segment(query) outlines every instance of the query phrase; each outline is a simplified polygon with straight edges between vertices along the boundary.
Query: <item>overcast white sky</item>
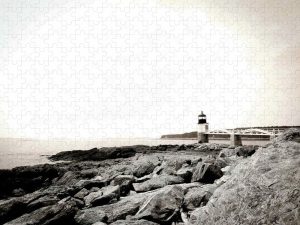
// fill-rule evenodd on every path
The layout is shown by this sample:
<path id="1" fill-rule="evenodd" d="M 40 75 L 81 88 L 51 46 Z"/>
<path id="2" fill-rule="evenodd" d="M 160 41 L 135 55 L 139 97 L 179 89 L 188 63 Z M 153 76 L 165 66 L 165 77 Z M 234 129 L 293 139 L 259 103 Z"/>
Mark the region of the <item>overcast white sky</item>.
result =
<path id="1" fill-rule="evenodd" d="M 174 1 L 142 0 L 131 1 L 123 0 L 116 1 L 86 0 L 75 1 L 61 0 L 0 0 L 0 137 L 62 138 L 143 137 L 158 137 L 162 134 L 184 132 L 196 130 L 197 116 L 202 109 L 207 115 L 211 128 L 230 128 L 244 126 L 284 125 L 300 125 L 300 1 L 283 0 L 231 0 Z"/>

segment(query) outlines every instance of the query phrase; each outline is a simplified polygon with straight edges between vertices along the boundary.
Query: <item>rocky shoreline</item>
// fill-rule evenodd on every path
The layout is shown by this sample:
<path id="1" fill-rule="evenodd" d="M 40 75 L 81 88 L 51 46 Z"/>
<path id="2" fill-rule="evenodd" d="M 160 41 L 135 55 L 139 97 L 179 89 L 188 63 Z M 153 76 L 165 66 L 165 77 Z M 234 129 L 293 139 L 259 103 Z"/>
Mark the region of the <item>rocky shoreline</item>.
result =
<path id="1" fill-rule="evenodd" d="M 300 134 L 299 130 L 291 129 L 265 147 L 251 146 L 232 147 L 227 145 L 213 144 L 174 145 L 146 146 L 142 145 L 110 148 L 96 148 L 85 151 L 78 150 L 62 152 L 49 157 L 52 161 L 64 160 L 65 162 L 24 167 L 18 167 L 11 170 L 0 170 L 0 224 L 13 225 L 99 225 L 107 224 L 118 225 L 130 224 L 134 225 L 181 224 L 297 224 L 300 220 L 300 156 L 300 144 L 294 141 Z"/>

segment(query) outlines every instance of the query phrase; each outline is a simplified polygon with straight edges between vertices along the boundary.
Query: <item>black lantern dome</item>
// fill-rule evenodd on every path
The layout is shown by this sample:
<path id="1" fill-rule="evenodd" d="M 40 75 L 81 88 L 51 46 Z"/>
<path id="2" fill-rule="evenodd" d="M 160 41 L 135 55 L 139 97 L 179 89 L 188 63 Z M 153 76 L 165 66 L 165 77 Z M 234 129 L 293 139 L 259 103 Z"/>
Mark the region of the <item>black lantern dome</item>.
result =
<path id="1" fill-rule="evenodd" d="M 207 123 L 206 120 L 206 116 L 203 112 L 203 111 L 200 112 L 202 113 L 198 115 L 198 124 L 203 124 Z"/>

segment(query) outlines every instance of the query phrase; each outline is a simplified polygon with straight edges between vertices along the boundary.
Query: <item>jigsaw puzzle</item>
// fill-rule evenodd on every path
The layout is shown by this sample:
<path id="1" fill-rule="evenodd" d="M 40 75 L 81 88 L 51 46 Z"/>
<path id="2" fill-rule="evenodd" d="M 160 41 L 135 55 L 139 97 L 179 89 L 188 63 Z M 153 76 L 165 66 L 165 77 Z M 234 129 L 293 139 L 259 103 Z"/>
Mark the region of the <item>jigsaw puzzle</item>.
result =
<path id="1" fill-rule="evenodd" d="M 299 224 L 300 178 L 299 160 L 300 108 L 300 1 L 258 0 L 146 0 L 0 0 L 0 224 L 14 225 L 188 225 Z"/>

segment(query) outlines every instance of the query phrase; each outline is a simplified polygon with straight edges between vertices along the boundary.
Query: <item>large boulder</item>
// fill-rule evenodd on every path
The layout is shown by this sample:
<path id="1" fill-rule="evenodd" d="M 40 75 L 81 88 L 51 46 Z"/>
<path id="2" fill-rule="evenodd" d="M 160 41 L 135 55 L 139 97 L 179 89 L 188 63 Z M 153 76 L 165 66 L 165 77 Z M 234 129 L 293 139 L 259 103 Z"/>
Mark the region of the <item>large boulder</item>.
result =
<path id="1" fill-rule="evenodd" d="M 175 175 L 177 171 L 181 168 L 182 168 L 183 165 L 187 166 L 191 164 L 191 160 L 183 157 L 172 157 L 167 159 L 166 160 L 162 173 L 171 175 Z"/>
<path id="2" fill-rule="evenodd" d="M 58 177 L 65 172 L 55 165 L 46 164 L 41 165 L 17 167 L 11 170 L 0 170 L 0 199 L 1 199 L 13 196 L 19 196 L 21 192 L 24 194 L 33 192 L 41 188 L 49 186 L 52 182 L 53 179 Z M 22 190 L 21 191 L 16 190 Z"/>
<path id="3" fill-rule="evenodd" d="M 85 188 L 82 189 L 75 194 L 74 197 L 82 200 L 85 199 L 83 198 L 90 194 L 89 190 L 88 190 Z"/>
<path id="4" fill-rule="evenodd" d="M 52 187 L 44 190 L 42 189 L 25 195 L 21 197 L 17 197 L 11 198 L 7 200 L 0 200 L 0 225 L 6 222 L 14 219 L 24 214 L 25 213 L 29 213 L 39 208 L 56 204 L 60 200 L 59 197 L 62 196 L 67 196 L 68 194 L 67 188 L 59 186 L 50 186 Z"/>
<path id="5" fill-rule="evenodd" d="M 135 180 L 134 176 L 130 175 L 118 175 L 112 180 L 111 185 L 115 186 L 118 185 L 120 186 L 121 195 L 124 196 L 128 194 L 130 190 L 134 189 L 133 188 L 132 184 Z"/>
<path id="6" fill-rule="evenodd" d="M 81 180 L 77 182 L 74 186 L 78 189 L 79 189 L 79 190 L 84 188 L 89 189 L 93 188 L 94 187 L 102 188 L 103 187 L 107 186 L 108 182 L 107 180 L 101 179 L 91 179 L 89 180 Z"/>
<path id="7" fill-rule="evenodd" d="M 96 199 L 102 196 L 103 195 L 103 191 L 101 190 L 97 190 L 99 191 L 91 192 L 83 198 L 86 206 L 90 206 L 92 201 L 94 201 L 94 199 Z"/>
<path id="8" fill-rule="evenodd" d="M 133 183 L 134 190 L 137 192 L 145 192 L 156 189 L 164 187 L 168 185 L 184 183 L 184 179 L 182 177 L 170 175 L 161 175 L 154 177 L 142 183 Z"/>
<path id="9" fill-rule="evenodd" d="M 127 146 L 123 147 L 119 147 L 103 148 L 97 149 L 99 148 L 95 148 L 88 150 L 80 150 L 66 151 L 60 152 L 55 155 L 50 156 L 49 159 L 55 161 L 59 160 L 76 161 L 99 161 L 108 159 L 125 158 L 131 157 L 135 155 L 136 153 L 136 147 L 134 146 Z"/>
<path id="10" fill-rule="evenodd" d="M 76 200 L 68 198 L 62 200 L 58 203 L 52 206 L 46 206 L 36 210 L 30 213 L 27 213 L 9 222 L 5 223 L 5 225 L 21 225 L 19 224 L 26 225 L 53 225 L 68 224 L 72 224 L 74 221 L 74 214 L 75 216 L 77 209 L 78 211 L 78 206 Z"/>
<path id="11" fill-rule="evenodd" d="M 96 207 L 92 208 L 91 208 L 80 210 L 78 211 L 74 218 L 76 222 L 80 225 L 91 225 L 97 222 L 106 222 L 108 218 L 107 217 L 103 210 L 100 209 Z"/>
<path id="12" fill-rule="evenodd" d="M 147 192 L 149 193 L 141 193 L 137 194 L 130 196 L 132 195 L 123 198 L 119 201 L 115 203 L 107 205 L 99 206 L 91 208 L 89 209 L 92 210 L 100 210 L 104 212 L 107 216 L 107 223 L 111 223 L 118 220 L 122 220 L 126 219 L 127 216 L 131 215 L 135 215 L 138 211 L 140 207 L 145 201 L 148 197 L 154 194 L 155 193 L 151 193 Z"/>
<path id="13" fill-rule="evenodd" d="M 235 149 L 235 151 L 237 155 L 238 156 L 247 157 L 253 155 L 258 148 L 258 146 L 248 145 L 250 146 L 240 146 Z"/>
<path id="14" fill-rule="evenodd" d="M 109 225 L 158 225 L 157 223 L 150 221 L 142 219 L 140 220 L 135 220 L 132 219 L 128 220 L 119 220 L 112 223 Z"/>
<path id="15" fill-rule="evenodd" d="M 150 197 L 141 207 L 135 216 L 135 218 L 140 219 L 145 219 L 159 223 L 170 223 L 177 220 L 180 215 L 180 209 L 183 202 L 184 192 L 182 188 L 178 186 L 173 186 L 165 189 L 164 191 L 156 193 L 155 195 Z"/>
<path id="16" fill-rule="evenodd" d="M 176 175 L 183 178 L 186 183 L 190 182 L 193 174 L 193 168 L 189 166 L 185 166 L 187 167 L 183 167 L 179 169 L 176 173 Z"/>
<path id="17" fill-rule="evenodd" d="M 208 201 L 217 187 L 215 184 L 208 184 L 201 186 L 188 189 L 187 193 L 185 194 L 184 199 L 183 208 L 187 211 L 191 211 L 197 208 L 198 207 L 205 205 Z"/>
<path id="18" fill-rule="evenodd" d="M 103 190 L 103 194 L 91 200 L 91 205 L 96 206 L 108 204 L 115 202 L 120 199 L 120 186 L 118 185 L 116 186 L 109 186 L 104 188 Z"/>
<path id="19" fill-rule="evenodd" d="M 213 183 L 215 180 L 220 178 L 221 176 L 222 178 L 223 173 L 220 167 L 216 165 L 208 163 L 205 163 L 199 162 L 197 165 L 192 177 L 192 182 L 196 182 L 209 183 Z"/>
<path id="20" fill-rule="evenodd" d="M 160 161 L 158 157 L 154 156 L 140 156 L 133 164 L 133 175 L 139 178 L 152 173 L 155 167 L 159 165 L 160 163 Z"/>
<path id="21" fill-rule="evenodd" d="M 276 142 L 276 144 L 271 145 L 267 148 L 258 150 L 255 154 L 248 158 L 242 160 L 232 169 L 231 174 L 225 183 L 218 187 L 206 205 L 195 210 L 190 217 L 190 224 L 196 225 L 205 224 L 211 225 L 236 224 L 252 225 L 253 224 L 298 224 L 300 220 L 300 208 L 299 204 L 300 200 L 300 172 L 299 168 L 300 162 L 300 144 L 295 142 Z"/>
<path id="22" fill-rule="evenodd" d="M 291 129 L 286 130 L 283 134 L 277 137 L 272 141 L 275 143 L 277 143 L 289 141 L 295 141 L 300 140 L 300 129 L 293 128 L 289 128 Z"/>
<path id="23" fill-rule="evenodd" d="M 228 157 L 232 157 L 236 155 L 236 151 L 235 148 L 224 148 L 226 149 L 222 149 L 219 154 L 219 157 L 222 158 Z"/>

